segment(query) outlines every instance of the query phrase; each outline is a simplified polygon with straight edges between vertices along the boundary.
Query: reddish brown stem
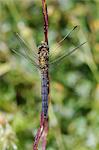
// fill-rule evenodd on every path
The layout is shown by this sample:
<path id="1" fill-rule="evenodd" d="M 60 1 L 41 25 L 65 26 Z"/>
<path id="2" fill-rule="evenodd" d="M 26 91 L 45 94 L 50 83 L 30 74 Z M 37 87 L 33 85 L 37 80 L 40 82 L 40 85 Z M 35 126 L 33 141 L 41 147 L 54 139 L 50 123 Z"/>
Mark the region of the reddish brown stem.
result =
<path id="1" fill-rule="evenodd" d="M 45 115 L 41 114 L 40 127 L 37 132 L 34 143 L 33 148 L 33 150 L 38 150 L 38 146 L 39 142 L 40 139 L 44 130 L 44 116 Z"/>
<path id="2" fill-rule="evenodd" d="M 44 31 L 45 41 L 48 45 L 48 14 L 46 0 L 42 0 L 43 16 L 44 20 Z M 46 150 L 47 139 L 48 129 L 48 118 L 44 118 L 44 130 L 42 136 L 42 150 Z"/>
<path id="3" fill-rule="evenodd" d="M 44 130 L 42 136 L 42 150 L 46 150 L 47 140 L 48 128 L 48 118 L 46 119 L 45 117 L 44 124 Z"/>
<path id="4" fill-rule="evenodd" d="M 34 143 L 33 148 L 33 150 L 38 150 L 38 145 L 41 138 L 42 136 L 42 150 L 46 150 L 47 137 L 48 131 L 48 118 L 45 118 L 44 114 L 42 112 L 41 114 L 40 127 L 37 132 Z M 47 44 L 48 44 L 48 14 L 47 9 L 46 0 L 42 0 L 43 15 L 44 21 L 44 33 L 45 39 L 44 39 Z"/>
<path id="5" fill-rule="evenodd" d="M 44 30 L 45 42 L 47 42 L 48 45 L 48 14 L 47 7 L 46 0 L 42 0 L 42 5 L 43 11 L 44 25 Z"/>
<path id="6" fill-rule="evenodd" d="M 38 146 L 41 136 L 42 138 L 42 150 L 46 150 L 47 137 L 48 131 L 48 118 L 44 118 L 44 114 L 42 112 L 41 114 L 40 127 L 37 132 L 34 143 L 33 148 L 33 150 L 38 150 Z"/>

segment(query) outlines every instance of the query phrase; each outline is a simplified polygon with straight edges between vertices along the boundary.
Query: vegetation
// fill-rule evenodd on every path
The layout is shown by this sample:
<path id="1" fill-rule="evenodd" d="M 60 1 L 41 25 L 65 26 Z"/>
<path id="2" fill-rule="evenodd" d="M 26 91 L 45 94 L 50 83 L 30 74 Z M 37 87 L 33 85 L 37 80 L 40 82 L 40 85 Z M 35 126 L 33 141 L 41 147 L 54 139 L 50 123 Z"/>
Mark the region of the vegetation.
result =
<path id="1" fill-rule="evenodd" d="M 83 42 L 87 41 L 87 43 L 74 53 L 62 60 L 59 64 L 51 66 L 50 71 L 50 79 L 51 83 L 50 87 L 51 93 L 51 102 L 49 110 L 49 129 L 47 149 L 52 150 L 99 150 L 99 12 L 98 14 L 99 6 L 99 0 L 50 0 L 48 3 L 49 25 L 49 39 L 50 51 L 53 58 L 56 58 Z M 28 150 L 32 149 L 33 141 L 40 123 L 41 102 L 40 85 L 40 76 L 36 68 L 25 59 L 14 54 L 11 50 L 11 48 L 17 49 L 19 51 L 24 50 L 16 38 L 15 32 L 18 32 L 29 45 L 35 50 L 35 44 L 38 45 L 42 41 L 44 36 L 43 29 L 43 23 L 42 6 L 40 0 L 0 0 L 0 150 Z M 55 50 L 56 45 L 76 24 L 80 27 L 74 32 L 63 42 L 61 47 Z"/>

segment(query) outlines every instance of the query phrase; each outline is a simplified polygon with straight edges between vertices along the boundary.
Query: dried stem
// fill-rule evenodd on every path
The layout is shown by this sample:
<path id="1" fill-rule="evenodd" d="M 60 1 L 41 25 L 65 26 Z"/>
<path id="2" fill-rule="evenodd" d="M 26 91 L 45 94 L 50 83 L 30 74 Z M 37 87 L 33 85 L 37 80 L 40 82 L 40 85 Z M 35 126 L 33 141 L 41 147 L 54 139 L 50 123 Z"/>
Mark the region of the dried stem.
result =
<path id="1" fill-rule="evenodd" d="M 41 138 L 42 136 L 42 150 L 46 150 L 47 139 L 48 129 L 48 118 L 45 118 L 44 114 L 41 112 L 41 113 L 40 128 L 38 129 L 35 139 L 33 147 L 33 150 L 38 150 L 38 145 Z M 44 31 L 45 41 L 48 45 L 48 16 L 47 7 L 46 0 L 42 0 L 43 15 L 44 19 Z"/>
<path id="2" fill-rule="evenodd" d="M 43 11 L 44 25 L 44 30 L 45 42 L 47 42 L 48 45 L 48 14 L 47 7 L 46 0 L 42 0 L 42 5 Z"/>

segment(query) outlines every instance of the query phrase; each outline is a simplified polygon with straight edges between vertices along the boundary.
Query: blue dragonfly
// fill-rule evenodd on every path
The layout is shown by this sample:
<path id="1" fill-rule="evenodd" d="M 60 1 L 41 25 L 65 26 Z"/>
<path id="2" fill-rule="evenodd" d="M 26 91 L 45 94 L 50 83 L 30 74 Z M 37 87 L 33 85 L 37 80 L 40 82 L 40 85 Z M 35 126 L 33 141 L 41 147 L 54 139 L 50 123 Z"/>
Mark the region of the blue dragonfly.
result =
<path id="1" fill-rule="evenodd" d="M 24 53 L 20 51 L 14 50 L 16 49 L 11 49 L 12 51 L 18 55 L 23 57 L 28 60 L 31 64 L 40 70 L 41 74 L 41 89 L 42 103 L 41 118 L 41 131 L 39 132 L 38 130 L 38 133 L 36 137 L 35 141 L 39 141 L 40 138 L 43 131 L 43 129 L 44 125 L 42 125 L 44 122 L 48 122 L 48 114 L 49 98 L 50 84 L 49 75 L 49 70 L 50 66 L 56 65 L 55 66 L 61 62 L 61 61 L 74 52 L 86 43 L 87 42 L 84 42 L 79 45 L 71 50 L 67 53 L 68 52 L 65 52 L 57 58 L 51 59 L 49 58 L 51 58 L 50 54 L 49 47 L 48 43 L 47 43 L 43 41 L 41 43 L 36 50 L 34 50 L 31 48 L 29 46 L 17 32 L 16 34 L 17 40 L 18 40 L 20 44 L 23 48 L 24 49 Z M 54 50 L 54 54 L 57 49 L 61 48 L 61 44 L 66 40 L 66 38 L 70 36 L 72 32 L 78 28 L 78 26 L 75 26 L 71 31 L 66 34 L 58 44 Z M 37 150 L 37 143 L 39 142 L 35 142 L 34 145 L 34 150 Z"/>

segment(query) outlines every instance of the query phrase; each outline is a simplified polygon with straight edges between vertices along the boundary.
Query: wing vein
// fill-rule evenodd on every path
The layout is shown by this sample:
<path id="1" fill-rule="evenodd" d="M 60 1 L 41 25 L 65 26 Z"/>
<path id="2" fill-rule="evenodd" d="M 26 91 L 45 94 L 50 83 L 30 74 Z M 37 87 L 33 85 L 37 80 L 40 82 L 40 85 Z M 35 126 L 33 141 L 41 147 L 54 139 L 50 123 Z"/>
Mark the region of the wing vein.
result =
<path id="1" fill-rule="evenodd" d="M 82 43 L 75 48 L 70 51 L 70 52 L 64 54 L 58 58 L 49 63 L 49 64 L 53 64 L 59 61 L 60 61 L 74 52 L 79 48 L 87 42 L 84 42 Z"/>

